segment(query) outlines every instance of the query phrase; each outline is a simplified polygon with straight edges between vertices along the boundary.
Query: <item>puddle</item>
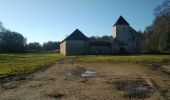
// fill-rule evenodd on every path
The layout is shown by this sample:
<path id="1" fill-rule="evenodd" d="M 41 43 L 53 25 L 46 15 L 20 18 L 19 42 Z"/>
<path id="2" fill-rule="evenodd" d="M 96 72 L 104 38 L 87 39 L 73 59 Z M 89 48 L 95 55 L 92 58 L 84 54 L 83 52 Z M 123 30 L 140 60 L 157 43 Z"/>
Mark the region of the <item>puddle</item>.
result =
<path id="1" fill-rule="evenodd" d="M 145 85 L 138 85 L 135 89 L 136 91 L 147 92 L 149 89 L 149 87 Z"/>
<path id="2" fill-rule="evenodd" d="M 124 93 L 124 97 L 127 98 L 145 98 L 149 97 L 152 91 L 152 87 L 148 84 L 147 83 L 145 80 L 141 80 L 142 79 L 138 80 L 121 80 L 114 83 L 113 84 L 115 85 L 116 89 L 120 90 L 118 91 L 123 91 Z"/>
<path id="3" fill-rule="evenodd" d="M 63 61 L 61 60 L 54 62 L 57 64 L 63 64 Z"/>
<path id="4" fill-rule="evenodd" d="M 65 70 L 64 73 L 65 75 L 69 76 L 73 75 L 83 77 L 89 77 L 87 78 L 91 77 L 95 77 L 96 76 L 96 72 L 94 71 L 86 70 L 83 68 L 79 68 L 75 70 Z"/>
<path id="5" fill-rule="evenodd" d="M 85 72 L 81 73 L 81 77 L 95 77 L 96 76 L 96 72 L 87 70 Z"/>

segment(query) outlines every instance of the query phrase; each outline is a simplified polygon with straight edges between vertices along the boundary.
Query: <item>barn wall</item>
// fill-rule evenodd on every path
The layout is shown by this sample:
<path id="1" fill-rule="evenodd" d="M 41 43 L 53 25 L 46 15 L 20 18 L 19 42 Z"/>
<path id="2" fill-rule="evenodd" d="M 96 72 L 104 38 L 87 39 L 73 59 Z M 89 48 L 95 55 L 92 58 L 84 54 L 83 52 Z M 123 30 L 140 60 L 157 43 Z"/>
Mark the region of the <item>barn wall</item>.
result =
<path id="1" fill-rule="evenodd" d="M 60 54 L 65 55 L 66 55 L 66 41 L 65 41 L 61 43 L 60 46 Z"/>
<path id="2" fill-rule="evenodd" d="M 111 52 L 112 54 L 117 53 L 119 53 L 119 48 L 120 48 L 117 43 L 113 42 L 112 41 L 111 48 Z"/>
<path id="3" fill-rule="evenodd" d="M 117 34 L 116 30 L 116 26 L 114 26 L 112 32 L 113 39 L 116 38 L 116 32 Z"/>
<path id="4" fill-rule="evenodd" d="M 90 46 L 89 49 L 89 54 L 97 54 L 95 53 L 100 54 L 110 54 L 111 52 L 110 53 L 111 49 L 110 46 Z"/>
<path id="5" fill-rule="evenodd" d="M 88 42 L 87 41 L 83 41 L 77 40 L 76 41 L 72 40 L 67 40 L 66 43 L 66 54 L 67 56 L 74 55 L 78 55 L 76 54 L 81 55 L 89 53 L 88 52 Z"/>

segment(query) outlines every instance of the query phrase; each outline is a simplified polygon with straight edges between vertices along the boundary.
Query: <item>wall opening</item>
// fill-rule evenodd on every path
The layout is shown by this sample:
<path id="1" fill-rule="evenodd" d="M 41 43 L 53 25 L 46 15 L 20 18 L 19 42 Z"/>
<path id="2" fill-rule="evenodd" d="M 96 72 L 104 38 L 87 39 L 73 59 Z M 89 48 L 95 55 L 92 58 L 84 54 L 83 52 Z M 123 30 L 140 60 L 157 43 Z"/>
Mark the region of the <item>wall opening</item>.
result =
<path id="1" fill-rule="evenodd" d="M 135 36 L 132 36 L 132 40 L 135 40 Z"/>
<path id="2" fill-rule="evenodd" d="M 127 50 L 123 47 L 120 47 L 119 52 L 121 54 L 128 54 Z"/>

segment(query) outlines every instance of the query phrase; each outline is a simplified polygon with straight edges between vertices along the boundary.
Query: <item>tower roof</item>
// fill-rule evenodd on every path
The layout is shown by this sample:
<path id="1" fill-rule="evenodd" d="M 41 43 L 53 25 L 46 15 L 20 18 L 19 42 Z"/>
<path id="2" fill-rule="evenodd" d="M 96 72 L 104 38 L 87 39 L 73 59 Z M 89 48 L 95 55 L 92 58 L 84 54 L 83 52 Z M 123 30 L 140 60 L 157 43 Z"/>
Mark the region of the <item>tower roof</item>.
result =
<path id="1" fill-rule="evenodd" d="M 70 35 L 62 41 L 62 42 L 66 40 L 82 40 L 86 41 L 89 40 L 82 32 L 77 29 L 72 33 L 70 34 L 72 35 Z"/>
<path id="2" fill-rule="evenodd" d="M 122 25 L 129 25 L 129 24 L 121 15 L 113 26 Z"/>

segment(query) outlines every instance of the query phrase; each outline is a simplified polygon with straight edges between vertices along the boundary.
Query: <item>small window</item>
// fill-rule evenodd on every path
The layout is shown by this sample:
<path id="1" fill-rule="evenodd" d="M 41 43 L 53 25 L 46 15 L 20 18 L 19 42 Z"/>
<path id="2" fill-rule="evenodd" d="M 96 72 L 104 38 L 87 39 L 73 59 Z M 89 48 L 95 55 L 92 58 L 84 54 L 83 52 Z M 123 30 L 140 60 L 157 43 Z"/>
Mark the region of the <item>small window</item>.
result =
<path id="1" fill-rule="evenodd" d="M 136 46 L 137 48 L 139 44 L 137 43 L 139 42 L 136 42 Z"/>
<path id="2" fill-rule="evenodd" d="M 123 27 L 123 31 L 125 31 L 125 27 Z"/>
<path id="3" fill-rule="evenodd" d="M 132 40 L 135 40 L 135 36 L 132 36 Z"/>

